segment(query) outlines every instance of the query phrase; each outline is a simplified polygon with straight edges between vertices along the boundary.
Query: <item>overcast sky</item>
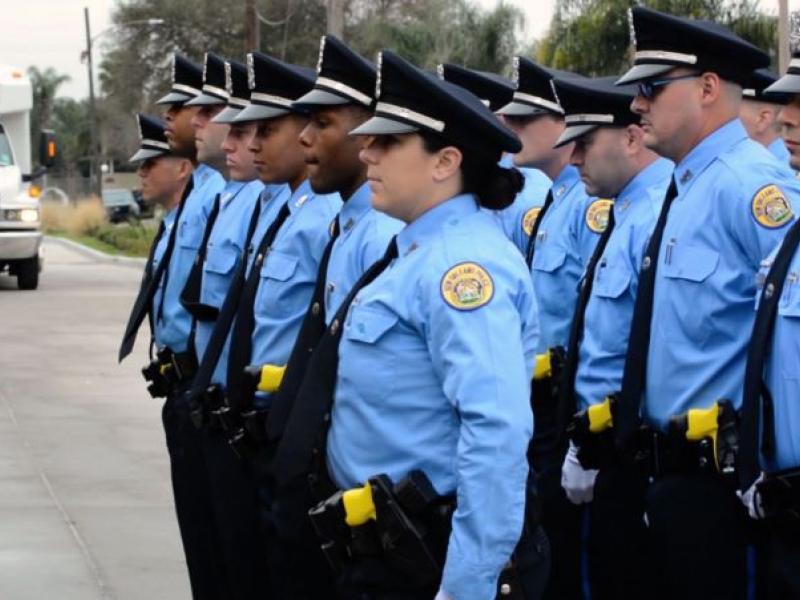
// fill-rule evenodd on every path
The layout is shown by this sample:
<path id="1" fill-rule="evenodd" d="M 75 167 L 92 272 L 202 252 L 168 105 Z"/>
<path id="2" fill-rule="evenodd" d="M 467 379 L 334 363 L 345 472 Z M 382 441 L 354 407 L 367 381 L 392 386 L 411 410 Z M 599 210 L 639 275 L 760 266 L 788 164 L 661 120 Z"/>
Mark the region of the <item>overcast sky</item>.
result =
<path id="1" fill-rule="evenodd" d="M 60 96 L 85 97 L 88 93 L 88 83 L 85 64 L 80 62 L 80 56 L 86 45 L 84 27 L 83 6 L 89 7 L 92 32 L 97 34 L 110 24 L 110 12 L 116 0 L 0 0 L 2 4 L 0 11 L 0 63 L 26 68 L 33 65 L 43 68 L 51 66 L 59 72 L 67 74 L 73 79 L 61 87 Z M 547 29 L 555 0 L 506 0 L 524 10 L 527 20 L 527 35 L 533 38 L 540 37 Z M 777 14 L 777 0 L 761 0 L 761 6 Z M 475 0 L 482 6 L 490 8 L 497 4 L 498 0 Z M 800 0 L 790 0 L 790 9 L 800 9 Z M 100 63 L 96 52 L 95 63 Z M 191 0 L 187 0 L 187 6 L 191 6 Z M 220 6 L 224 5 L 224 0 L 220 0 Z"/>

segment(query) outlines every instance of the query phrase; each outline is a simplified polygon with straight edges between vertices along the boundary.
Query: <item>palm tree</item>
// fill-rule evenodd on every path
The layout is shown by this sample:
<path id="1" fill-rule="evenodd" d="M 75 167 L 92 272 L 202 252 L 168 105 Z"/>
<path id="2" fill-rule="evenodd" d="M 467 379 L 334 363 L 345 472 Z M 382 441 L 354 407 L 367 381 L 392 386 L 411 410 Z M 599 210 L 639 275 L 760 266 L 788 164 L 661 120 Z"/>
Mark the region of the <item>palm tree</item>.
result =
<path id="1" fill-rule="evenodd" d="M 68 75 L 58 73 L 52 66 L 42 70 L 33 66 L 28 68 L 27 72 L 32 84 L 34 105 L 31 125 L 32 131 L 36 136 L 39 130 L 50 127 L 55 97 L 60 86 L 71 79 Z"/>

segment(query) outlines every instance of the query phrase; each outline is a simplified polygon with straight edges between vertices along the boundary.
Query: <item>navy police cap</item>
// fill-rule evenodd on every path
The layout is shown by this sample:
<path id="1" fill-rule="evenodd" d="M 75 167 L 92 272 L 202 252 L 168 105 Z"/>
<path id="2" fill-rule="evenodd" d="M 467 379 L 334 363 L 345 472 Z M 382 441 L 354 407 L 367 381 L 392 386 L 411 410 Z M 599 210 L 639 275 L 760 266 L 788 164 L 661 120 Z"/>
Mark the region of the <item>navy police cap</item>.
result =
<path id="1" fill-rule="evenodd" d="M 228 95 L 227 103 L 224 109 L 212 118 L 212 122 L 223 123 L 232 123 L 235 119 L 249 104 L 249 98 L 250 92 L 248 84 L 248 76 L 246 66 L 242 63 L 235 61 L 229 61 L 225 63 L 226 84 L 226 88 Z"/>
<path id="2" fill-rule="evenodd" d="M 777 93 L 788 94 L 800 94 L 800 48 L 793 53 L 788 67 L 787 72 L 774 83 L 764 90 L 769 94 Z"/>
<path id="3" fill-rule="evenodd" d="M 635 47 L 634 66 L 618 80 L 620 84 L 632 83 L 656 77 L 678 67 L 685 67 L 701 72 L 714 72 L 724 79 L 743 85 L 756 69 L 768 67 L 770 61 L 768 55 L 755 46 L 737 36 L 725 27 L 713 22 L 678 17 L 636 5 L 630 11 L 632 43 Z"/>
<path id="4" fill-rule="evenodd" d="M 508 79 L 497 74 L 474 70 L 453 64 L 445 63 L 438 66 L 437 72 L 440 78 L 444 80 L 464 88 L 471 92 L 494 112 L 498 110 L 512 101 L 514 92 L 513 83 Z"/>
<path id="5" fill-rule="evenodd" d="M 763 102 L 782 105 L 787 104 L 790 100 L 790 94 L 775 92 L 766 92 L 767 89 L 778 81 L 778 76 L 767 69 L 758 69 L 752 73 L 750 78 L 744 85 L 742 92 L 743 99 L 748 100 L 748 99 Z"/>
<path id="6" fill-rule="evenodd" d="M 212 52 L 207 52 L 204 57 L 203 78 L 203 85 L 201 90 L 201 94 L 193 98 L 186 102 L 186 106 L 201 106 L 226 105 L 228 98 L 228 93 L 226 89 L 226 62 L 222 57 Z"/>
<path id="7" fill-rule="evenodd" d="M 200 95 L 202 84 L 202 72 L 199 66 L 179 54 L 175 53 L 173 56 L 172 71 L 172 85 L 169 93 L 156 101 L 156 104 L 163 105 L 177 105 L 182 106 L 187 101 L 196 96 Z"/>
<path id="8" fill-rule="evenodd" d="M 555 78 L 562 78 L 581 77 L 576 74 L 543 67 L 524 57 L 514 57 L 513 70 L 513 78 L 515 89 L 512 100 L 498 111 L 499 114 L 510 116 L 527 116 L 543 114 L 549 114 L 559 116 L 563 115 L 563 110 L 550 82 Z"/>
<path id="9" fill-rule="evenodd" d="M 132 162 L 138 162 L 164 155 L 171 155 L 172 153 L 165 134 L 165 123 L 159 119 L 139 112 L 136 116 L 139 135 L 139 148 L 135 154 L 129 159 Z"/>
<path id="10" fill-rule="evenodd" d="M 635 95 L 635 86 L 618 86 L 614 84 L 618 76 L 590 79 L 555 79 L 553 84 L 565 114 L 565 128 L 554 147 L 558 148 L 574 141 L 600 127 L 622 127 L 640 122 L 640 117 L 629 109 Z"/>
<path id="11" fill-rule="evenodd" d="M 390 51 L 382 51 L 378 60 L 379 71 L 375 94 L 377 101 L 373 117 L 351 132 L 351 135 L 387 135 L 425 131 L 434 133 L 463 149 L 468 149 L 489 156 L 504 152 L 517 153 L 521 148 L 521 143 L 474 94 L 416 67 Z"/>
<path id="12" fill-rule="evenodd" d="M 367 107 L 372 106 L 376 72 L 374 65 L 356 53 L 335 37 L 331 35 L 324 35 L 321 39 L 315 84 L 312 90 L 297 100 L 294 107 L 302 109 L 349 104 Z"/>
<path id="13" fill-rule="evenodd" d="M 289 64 L 259 52 L 247 54 L 248 83 L 250 90 L 250 104 L 235 117 L 234 122 L 271 119 L 298 111 L 291 106 L 293 102 L 313 88 L 315 80 L 315 70 L 308 68 Z"/>

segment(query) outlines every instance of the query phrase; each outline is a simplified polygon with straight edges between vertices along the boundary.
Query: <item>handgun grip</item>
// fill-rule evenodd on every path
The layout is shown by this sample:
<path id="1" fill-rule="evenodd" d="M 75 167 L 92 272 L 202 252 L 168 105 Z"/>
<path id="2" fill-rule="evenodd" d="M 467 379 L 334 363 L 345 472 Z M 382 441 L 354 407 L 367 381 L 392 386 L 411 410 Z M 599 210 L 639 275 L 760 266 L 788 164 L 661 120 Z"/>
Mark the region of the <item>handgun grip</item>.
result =
<path id="1" fill-rule="evenodd" d="M 376 519 L 376 510 L 372 495 L 372 487 L 369 482 L 360 488 L 355 488 L 345 491 L 342 496 L 342 500 L 345 514 L 345 521 L 349 527 L 355 527 Z"/>
<path id="2" fill-rule="evenodd" d="M 548 378 L 552 375 L 551 356 L 549 350 L 541 354 L 537 354 L 535 358 L 535 364 L 533 376 L 533 380 L 539 380 Z"/>

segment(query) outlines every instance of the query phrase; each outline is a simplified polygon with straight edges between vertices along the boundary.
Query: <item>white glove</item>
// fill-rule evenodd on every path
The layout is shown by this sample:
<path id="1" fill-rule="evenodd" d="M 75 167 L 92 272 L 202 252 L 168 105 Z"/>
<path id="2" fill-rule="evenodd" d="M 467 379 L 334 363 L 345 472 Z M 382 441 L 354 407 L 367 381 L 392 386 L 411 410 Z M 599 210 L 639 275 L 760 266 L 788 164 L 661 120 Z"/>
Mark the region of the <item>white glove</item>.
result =
<path id="1" fill-rule="evenodd" d="M 567 497 L 574 504 L 579 505 L 585 503 L 591 502 L 593 498 L 593 487 L 599 470 L 587 470 L 582 467 L 577 456 L 578 449 L 570 442 L 569 448 L 562 466 L 561 485 L 565 491 Z"/>
<path id="2" fill-rule="evenodd" d="M 758 479 L 751 485 L 749 489 L 744 492 L 740 490 L 736 491 L 737 495 L 746 508 L 750 517 L 757 520 L 764 518 L 764 514 L 761 497 L 757 489 L 757 485 L 764 480 L 764 473 L 761 473 Z"/>
<path id="3" fill-rule="evenodd" d="M 451 600 L 451 598 L 444 590 L 440 589 L 439 590 L 434 600 Z"/>

